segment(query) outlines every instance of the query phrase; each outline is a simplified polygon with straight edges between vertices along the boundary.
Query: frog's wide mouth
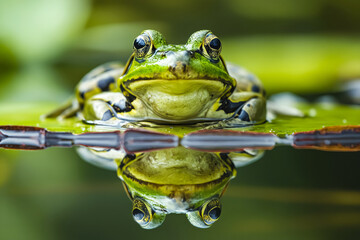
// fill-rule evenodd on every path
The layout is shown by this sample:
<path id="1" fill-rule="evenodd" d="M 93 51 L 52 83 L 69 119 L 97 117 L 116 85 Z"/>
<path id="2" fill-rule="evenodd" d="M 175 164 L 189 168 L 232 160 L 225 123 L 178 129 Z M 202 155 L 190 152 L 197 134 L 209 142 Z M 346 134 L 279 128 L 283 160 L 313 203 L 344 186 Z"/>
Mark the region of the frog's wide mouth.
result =
<path id="1" fill-rule="evenodd" d="M 122 82 L 124 83 L 126 87 L 128 87 L 134 83 L 137 82 L 143 82 L 145 81 L 149 83 L 147 84 L 153 84 L 150 82 L 159 80 L 166 81 L 175 81 L 173 82 L 180 81 L 184 81 L 182 80 L 189 81 L 195 81 L 199 80 L 208 81 L 215 81 L 223 83 L 225 85 L 232 85 L 232 83 L 233 79 L 225 79 L 218 77 L 205 76 L 195 75 L 189 74 L 189 76 L 186 75 L 181 77 L 175 76 L 172 74 L 164 76 L 145 77 L 143 77 L 132 79 L 128 79 Z"/>
<path id="2" fill-rule="evenodd" d="M 202 77 L 188 79 L 184 78 L 175 79 L 169 78 L 145 78 L 133 79 L 125 81 L 124 84 L 125 88 L 136 95 L 140 95 L 146 90 L 154 89 L 155 91 L 176 95 L 182 95 L 189 92 L 195 87 L 205 89 L 213 94 L 220 95 L 232 89 L 232 83 L 228 80 L 222 79 L 220 78 Z"/>
<path id="3" fill-rule="evenodd" d="M 175 79 L 177 80 L 169 79 L 137 79 L 126 83 L 126 87 L 132 92 L 143 93 L 148 90 L 153 90 L 170 94 L 177 95 L 181 95 L 186 93 L 192 90 L 199 89 L 205 89 L 212 93 L 216 93 L 220 94 L 224 92 L 229 89 L 230 83 L 216 79 Z"/>

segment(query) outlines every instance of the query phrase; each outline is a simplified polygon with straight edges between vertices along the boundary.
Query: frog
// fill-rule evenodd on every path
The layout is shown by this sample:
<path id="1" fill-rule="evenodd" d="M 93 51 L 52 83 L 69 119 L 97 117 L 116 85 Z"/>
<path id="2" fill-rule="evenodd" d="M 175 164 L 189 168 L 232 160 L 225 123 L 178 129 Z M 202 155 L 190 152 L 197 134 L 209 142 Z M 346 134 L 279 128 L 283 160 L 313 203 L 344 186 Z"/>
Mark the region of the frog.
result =
<path id="1" fill-rule="evenodd" d="M 222 44 L 219 38 L 209 30 L 201 30 L 192 34 L 184 45 L 168 44 L 162 34 L 155 30 L 145 30 L 133 41 L 133 51 L 125 66 L 117 62 L 110 62 L 96 68 L 84 76 L 75 89 L 75 98 L 67 104 L 46 115 L 45 117 L 62 119 L 76 116 L 88 123 L 115 125 L 120 122 L 153 122 L 161 124 L 188 124 L 202 122 L 212 122 L 234 120 L 246 124 L 262 123 L 266 121 L 266 93 L 260 81 L 255 75 L 236 65 L 225 62 L 221 54 Z"/>
<path id="2" fill-rule="evenodd" d="M 178 147 L 142 152 L 131 153 L 122 150 L 80 147 L 76 150 L 85 161 L 102 168 L 117 172 L 117 176 L 122 182 L 126 193 L 132 204 L 131 213 L 135 222 L 145 229 L 153 229 L 161 226 L 168 214 L 184 214 L 192 225 L 199 228 L 209 228 L 220 219 L 222 208 L 221 200 L 231 179 L 235 178 L 237 173 L 236 168 L 250 164 L 263 156 L 263 150 L 253 149 L 246 149 L 236 152 L 203 152 L 179 146 Z"/>

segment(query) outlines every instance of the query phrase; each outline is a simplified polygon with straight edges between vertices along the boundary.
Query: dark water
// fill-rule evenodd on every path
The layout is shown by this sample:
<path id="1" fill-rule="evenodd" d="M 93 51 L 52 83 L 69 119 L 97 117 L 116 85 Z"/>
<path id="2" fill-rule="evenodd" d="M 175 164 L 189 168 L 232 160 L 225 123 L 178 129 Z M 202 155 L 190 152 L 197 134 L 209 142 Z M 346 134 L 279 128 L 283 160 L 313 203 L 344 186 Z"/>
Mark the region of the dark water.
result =
<path id="1" fill-rule="evenodd" d="M 262 158 L 246 166 L 237 168 L 237 177 L 231 180 L 227 190 L 221 199 L 222 211 L 220 219 L 209 229 L 199 229 L 191 225 L 184 214 L 169 214 L 159 228 L 152 230 L 144 230 L 133 220 L 131 212 L 132 206 L 115 171 L 104 170 L 90 165 L 80 158 L 74 149 L 51 148 L 39 151 L 0 150 L 0 207 L 1 211 L 0 224 L 0 234 L 8 239 L 98 239 L 130 237 L 139 238 L 153 238 L 174 236 L 175 239 L 192 238 L 197 239 L 202 238 L 215 239 L 222 238 L 285 239 L 339 239 L 356 238 L 360 236 L 360 205 L 359 152 L 329 152 L 314 150 L 298 150 L 283 146 L 266 152 Z"/>

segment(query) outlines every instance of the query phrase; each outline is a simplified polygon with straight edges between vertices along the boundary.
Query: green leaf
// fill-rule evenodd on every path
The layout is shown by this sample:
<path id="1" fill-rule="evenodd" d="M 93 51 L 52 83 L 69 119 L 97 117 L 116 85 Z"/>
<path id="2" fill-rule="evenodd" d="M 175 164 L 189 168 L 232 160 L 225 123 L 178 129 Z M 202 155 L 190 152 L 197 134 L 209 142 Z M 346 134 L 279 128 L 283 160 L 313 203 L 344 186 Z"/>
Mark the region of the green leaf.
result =
<path id="1" fill-rule="evenodd" d="M 332 104 L 298 104 L 297 107 L 305 113 L 305 117 L 300 117 L 278 116 L 273 120 L 264 124 L 256 125 L 244 128 L 241 130 L 269 133 L 273 133 L 281 137 L 285 135 L 290 135 L 297 132 L 309 131 L 316 130 L 331 126 L 343 126 L 360 125 L 360 106 L 352 106 Z"/>
<path id="2" fill-rule="evenodd" d="M 307 104 L 301 103 L 296 106 L 305 113 L 305 117 L 278 116 L 274 119 L 265 123 L 261 124 L 237 128 L 232 128 L 232 130 L 268 133 L 272 133 L 280 137 L 298 132 L 317 130 L 330 126 L 360 126 L 360 106 L 354 106 L 331 104 Z M 54 119 L 41 120 L 41 115 L 49 112 L 58 106 L 54 104 L 38 103 L 14 103 L 12 104 L 0 104 L 0 125 L 20 125 L 42 127 L 50 131 L 65 131 L 75 133 L 79 133 L 93 131 L 110 131 L 115 128 L 85 124 L 78 119 L 74 118 L 61 121 Z M 168 126 L 161 125 L 159 126 L 149 126 L 144 128 L 151 130 L 183 136 L 187 133 L 203 129 L 202 125 L 194 126 L 176 126 L 178 125 Z"/>

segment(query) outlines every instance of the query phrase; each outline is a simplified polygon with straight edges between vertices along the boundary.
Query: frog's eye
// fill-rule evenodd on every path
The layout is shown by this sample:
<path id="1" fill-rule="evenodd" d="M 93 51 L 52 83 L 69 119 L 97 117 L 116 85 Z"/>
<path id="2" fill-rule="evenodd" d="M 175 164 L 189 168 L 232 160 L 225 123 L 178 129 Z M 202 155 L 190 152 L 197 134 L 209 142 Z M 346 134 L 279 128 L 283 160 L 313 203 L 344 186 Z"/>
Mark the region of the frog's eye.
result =
<path id="1" fill-rule="evenodd" d="M 211 225 L 212 224 L 219 219 L 221 212 L 221 205 L 219 199 L 213 199 L 203 205 L 202 208 L 201 215 L 203 219 L 203 220 L 207 225 Z"/>
<path id="2" fill-rule="evenodd" d="M 150 36 L 145 33 L 144 33 L 140 35 L 134 40 L 133 47 L 135 53 L 135 57 L 139 59 L 144 58 L 147 54 L 151 52 L 152 48 L 152 44 Z"/>
<path id="3" fill-rule="evenodd" d="M 152 210 L 143 200 L 139 199 L 134 199 L 133 203 L 133 207 L 132 212 L 134 220 L 140 224 L 142 226 L 144 226 L 151 222 L 152 216 Z"/>
<path id="4" fill-rule="evenodd" d="M 154 212 L 147 202 L 139 198 L 135 198 L 133 201 L 133 207 L 132 212 L 134 220 L 143 228 L 148 229 L 152 229 L 157 227 L 161 225 L 165 219 L 165 213 L 158 213 Z"/>
<path id="5" fill-rule="evenodd" d="M 221 212 L 221 206 L 220 202 L 218 198 L 214 198 L 206 202 L 202 205 L 198 211 L 191 212 L 187 214 L 187 216 L 190 222 L 195 226 L 201 228 L 207 228 L 209 227 L 215 222 L 219 219 Z"/>
<path id="6" fill-rule="evenodd" d="M 218 37 L 211 33 L 208 33 L 205 37 L 202 46 L 202 53 L 207 57 L 215 61 L 219 61 L 217 60 L 219 59 L 222 47 L 221 42 Z"/>

